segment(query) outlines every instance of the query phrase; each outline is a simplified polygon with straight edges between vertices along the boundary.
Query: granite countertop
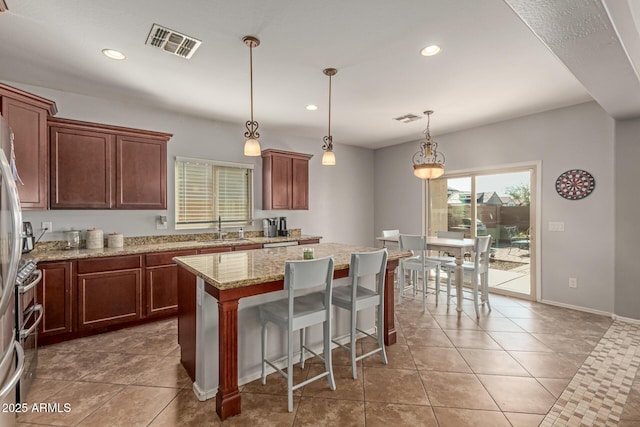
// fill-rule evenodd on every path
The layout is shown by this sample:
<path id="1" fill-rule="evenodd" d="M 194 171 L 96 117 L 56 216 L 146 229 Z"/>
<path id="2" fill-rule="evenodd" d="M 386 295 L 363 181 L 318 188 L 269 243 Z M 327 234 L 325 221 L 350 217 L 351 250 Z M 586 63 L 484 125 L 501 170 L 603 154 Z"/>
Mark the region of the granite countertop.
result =
<path id="1" fill-rule="evenodd" d="M 232 238 L 225 240 L 216 240 L 202 241 L 196 240 L 176 241 L 153 243 L 143 243 L 127 245 L 121 248 L 85 249 L 77 249 L 69 250 L 53 248 L 47 249 L 37 249 L 27 254 L 23 255 L 23 259 L 34 259 L 39 262 L 52 261 L 57 261 L 125 255 L 192 249 L 199 249 L 217 247 L 240 246 L 245 245 L 321 239 L 321 236 L 303 235 L 296 236 L 268 237 L 251 237 L 242 239 Z"/>
<path id="2" fill-rule="evenodd" d="M 334 270 L 341 270 L 349 267 L 351 252 L 368 252 L 380 250 L 380 248 L 347 245 L 338 243 L 323 243 L 311 245 L 270 248 L 254 251 L 234 252 L 175 257 L 173 261 L 220 290 L 232 289 L 279 280 L 283 280 L 285 260 L 303 260 L 303 248 L 313 248 L 315 259 L 330 256 L 334 256 Z M 389 261 L 411 256 L 411 252 L 404 252 L 387 248 Z"/>

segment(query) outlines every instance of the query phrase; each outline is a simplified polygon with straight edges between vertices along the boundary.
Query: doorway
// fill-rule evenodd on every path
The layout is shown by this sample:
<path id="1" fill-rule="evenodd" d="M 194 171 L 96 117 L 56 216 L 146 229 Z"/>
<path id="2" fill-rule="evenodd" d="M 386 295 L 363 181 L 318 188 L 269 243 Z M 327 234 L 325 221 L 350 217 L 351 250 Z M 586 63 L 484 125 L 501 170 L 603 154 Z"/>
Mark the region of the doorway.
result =
<path id="1" fill-rule="evenodd" d="M 436 235 L 438 231 L 455 231 L 464 232 L 466 238 L 491 235 L 492 241 L 489 281 L 490 292 L 532 300 L 536 300 L 536 240 L 534 230 L 536 222 L 536 197 L 537 165 L 525 165 L 517 167 L 494 168 L 487 170 L 448 174 L 437 180 L 427 181 L 426 191 L 425 228 L 428 235 Z"/>

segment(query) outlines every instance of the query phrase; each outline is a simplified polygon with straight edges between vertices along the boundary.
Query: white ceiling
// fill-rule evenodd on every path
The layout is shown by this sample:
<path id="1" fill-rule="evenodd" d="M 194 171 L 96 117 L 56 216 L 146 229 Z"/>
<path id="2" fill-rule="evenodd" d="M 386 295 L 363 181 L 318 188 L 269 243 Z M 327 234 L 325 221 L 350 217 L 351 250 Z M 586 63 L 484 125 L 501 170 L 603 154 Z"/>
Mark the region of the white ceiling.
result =
<path id="1" fill-rule="evenodd" d="M 0 15 L 0 79 L 84 94 L 147 104 L 244 126 L 249 117 L 249 49 L 240 41 L 244 35 L 256 35 L 262 42 L 254 51 L 254 83 L 255 113 L 263 139 L 276 130 L 318 139 L 319 145 L 327 131 L 328 78 L 321 72 L 327 66 L 339 69 L 333 80 L 332 131 L 335 143 L 377 148 L 418 139 L 426 124 L 425 119 L 405 125 L 391 119 L 409 113 L 420 114 L 427 109 L 436 110 L 430 125 L 434 135 L 596 99 L 571 64 L 567 67 L 542 40 L 504 0 L 201 0 L 179 1 L 155 0 L 5 0 L 10 10 Z M 144 45 L 152 24 L 156 23 L 202 40 L 203 44 L 189 61 Z M 103 48 L 117 49 L 128 55 L 125 61 L 112 61 L 101 54 Z M 420 48 L 434 43 L 442 46 L 442 53 L 433 57 L 420 57 Z M 612 0 L 628 2 L 636 15 L 640 15 L 636 0 Z M 318 111 L 310 112 L 303 107 L 310 103 L 319 105 Z M 632 21 L 630 34 L 637 36 L 637 21 Z"/>

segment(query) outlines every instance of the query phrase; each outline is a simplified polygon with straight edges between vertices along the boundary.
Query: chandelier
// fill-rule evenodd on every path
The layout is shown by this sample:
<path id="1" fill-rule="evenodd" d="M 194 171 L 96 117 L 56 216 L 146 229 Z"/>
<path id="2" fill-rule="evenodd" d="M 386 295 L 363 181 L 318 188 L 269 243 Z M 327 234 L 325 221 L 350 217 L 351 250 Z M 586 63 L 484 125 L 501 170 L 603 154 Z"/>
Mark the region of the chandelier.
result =
<path id="1" fill-rule="evenodd" d="M 328 124 L 328 135 L 323 138 L 323 144 L 322 148 L 324 152 L 322 159 L 322 165 L 335 165 L 336 161 L 335 159 L 335 155 L 333 151 L 333 139 L 331 133 L 331 77 L 337 73 L 337 69 L 333 68 L 327 68 L 323 70 L 323 73 L 329 77 L 329 89 Z"/>
<path id="2" fill-rule="evenodd" d="M 429 129 L 430 121 L 430 115 L 434 113 L 431 109 L 423 113 L 427 116 L 427 129 L 423 132 L 426 136 L 426 140 L 421 141 L 419 151 L 414 154 L 412 159 L 414 171 L 414 175 L 419 178 L 428 180 L 437 178 L 443 175 L 444 169 L 445 158 L 442 153 L 437 151 L 438 144 L 432 140 Z"/>
<path id="3" fill-rule="evenodd" d="M 246 126 L 247 130 L 243 136 L 247 139 L 244 148 L 244 155 L 249 156 L 260 156 L 261 150 L 258 139 L 260 136 L 257 130 L 259 125 L 257 121 L 254 121 L 253 110 L 253 83 L 252 60 L 252 48 L 259 46 L 260 42 L 258 38 L 251 36 L 245 36 L 243 39 L 244 44 L 248 46 L 250 50 L 250 107 L 251 111 L 250 120 L 246 122 Z"/>

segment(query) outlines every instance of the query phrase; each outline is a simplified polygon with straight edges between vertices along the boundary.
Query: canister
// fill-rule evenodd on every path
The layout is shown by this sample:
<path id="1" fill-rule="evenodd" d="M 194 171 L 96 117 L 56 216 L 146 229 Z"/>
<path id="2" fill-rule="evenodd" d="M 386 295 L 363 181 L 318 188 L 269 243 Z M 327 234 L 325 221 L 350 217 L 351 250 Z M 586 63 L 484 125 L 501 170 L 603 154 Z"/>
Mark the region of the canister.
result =
<path id="1" fill-rule="evenodd" d="M 103 231 L 100 229 L 93 228 L 86 231 L 86 245 L 87 249 L 102 249 L 104 246 L 104 242 Z"/>
<path id="2" fill-rule="evenodd" d="M 123 234 L 115 232 L 114 233 L 110 233 L 107 237 L 107 243 L 109 248 L 122 248 L 123 246 Z"/>

